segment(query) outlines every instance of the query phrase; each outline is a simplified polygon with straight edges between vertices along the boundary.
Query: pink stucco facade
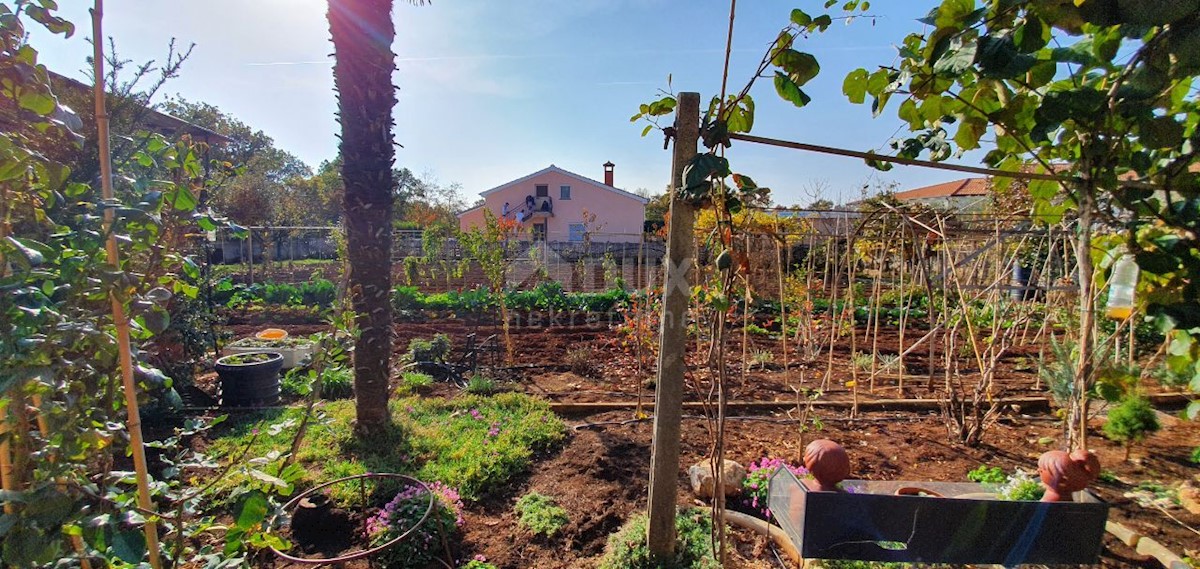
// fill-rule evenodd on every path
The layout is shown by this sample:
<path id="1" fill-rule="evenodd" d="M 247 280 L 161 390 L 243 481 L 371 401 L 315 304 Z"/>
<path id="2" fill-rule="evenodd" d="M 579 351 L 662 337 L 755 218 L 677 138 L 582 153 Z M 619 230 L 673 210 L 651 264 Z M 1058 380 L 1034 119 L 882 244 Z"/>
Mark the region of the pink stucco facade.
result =
<path id="1" fill-rule="evenodd" d="M 460 228 L 464 230 L 484 225 L 485 210 L 489 210 L 497 217 L 503 216 L 508 203 L 508 217 L 517 220 L 526 234 L 532 237 L 534 233 L 544 231 L 546 241 L 581 241 L 586 230 L 592 242 L 637 242 L 641 239 L 647 199 L 552 165 L 548 168 L 481 193 L 485 201 L 483 205 L 459 214 Z M 530 197 L 534 207 L 528 207 Z"/>

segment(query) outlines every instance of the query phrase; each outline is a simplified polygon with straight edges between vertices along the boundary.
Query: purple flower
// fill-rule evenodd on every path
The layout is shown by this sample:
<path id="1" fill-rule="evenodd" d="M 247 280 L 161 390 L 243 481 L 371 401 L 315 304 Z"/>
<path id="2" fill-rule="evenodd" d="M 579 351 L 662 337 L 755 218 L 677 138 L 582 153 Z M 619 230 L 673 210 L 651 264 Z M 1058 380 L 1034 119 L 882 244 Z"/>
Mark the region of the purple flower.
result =
<path id="1" fill-rule="evenodd" d="M 470 409 L 470 414 L 474 419 L 478 420 L 482 419 L 482 413 L 477 409 Z"/>
<path id="2" fill-rule="evenodd" d="M 743 506 L 769 518 L 768 501 L 769 481 L 771 476 L 781 467 L 787 468 L 793 475 L 799 478 L 809 477 L 806 469 L 800 466 L 795 466 L 780 458 L 770 457 L 764 457 L 752 463 L 747 468 L 747 476 L 743 484 L 744 492 L 741 502 Z"/>

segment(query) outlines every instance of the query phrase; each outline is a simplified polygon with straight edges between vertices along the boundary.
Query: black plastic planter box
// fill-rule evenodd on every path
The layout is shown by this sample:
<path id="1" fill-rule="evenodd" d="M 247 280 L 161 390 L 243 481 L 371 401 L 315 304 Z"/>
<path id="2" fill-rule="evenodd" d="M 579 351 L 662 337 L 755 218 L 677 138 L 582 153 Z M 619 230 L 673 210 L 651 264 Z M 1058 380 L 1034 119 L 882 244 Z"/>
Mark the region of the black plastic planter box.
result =
<path id="1" fill-rule="evenodd" d="M 1006 501 L 979 497 L 954 497 L 987 492 L 979 483 L 955 483 L 846 480 L 842 485 L 846 492 L 813 492 L 784 467 L 773 474 L 769 485 L 769 505 L 773 519 L 785 530 L 805 559 L 852 559 L 870 561 L 967 564 L 999 564 L 1010 567 L 1020 564 L 1096 564 L 1100 551 L 1109 506 L 1086 493 L 1077 493 L 1075 502 Z M 946 497 L 895 495 L 897 488 L 918 487 Z"/>

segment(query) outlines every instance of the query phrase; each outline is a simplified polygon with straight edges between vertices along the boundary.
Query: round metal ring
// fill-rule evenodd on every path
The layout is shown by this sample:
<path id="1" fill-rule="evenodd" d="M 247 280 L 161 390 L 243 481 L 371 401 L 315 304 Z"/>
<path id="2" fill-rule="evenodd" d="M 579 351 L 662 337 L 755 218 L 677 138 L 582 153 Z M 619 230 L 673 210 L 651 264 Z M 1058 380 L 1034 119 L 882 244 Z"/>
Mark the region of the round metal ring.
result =
<path id="1" fill-rule="evenodd" d="M 293 556 L 283 552 L 271 546 L 270 550 L 279 558 L 295 563 L 315 565 L 339 563 L 368 557 L 386 550 L 403 540 L 407 538 L 427 520 L 433 509 L 437 498 L 427 484 L 420 480 L 406 475 L 387 473 L 366 473 L 336 479 L 316 486 L 301 493 L 285 504 L 282 509 L 286 512 L 292 511 L 300 501 L 322 489 L 332 485 L 354 480 L 386 478 L 402 479 L 413 485 L 423 487 L 429 496 L 429 502 L 421 518 L 409 529 L 395 538 L 372 548 L 333 558 L 302 558 Z"/>

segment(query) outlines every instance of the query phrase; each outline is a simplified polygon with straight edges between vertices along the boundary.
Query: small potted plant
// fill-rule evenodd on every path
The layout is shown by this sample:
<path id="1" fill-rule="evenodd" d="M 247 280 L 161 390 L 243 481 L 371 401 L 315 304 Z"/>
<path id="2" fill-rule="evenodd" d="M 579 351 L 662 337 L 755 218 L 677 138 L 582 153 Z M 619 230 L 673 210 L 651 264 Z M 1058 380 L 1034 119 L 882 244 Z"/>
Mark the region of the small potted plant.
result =
<path id="1" fill-rule="evenodd" d="M 311 357 L 314 347 L 313 342 L 307 338 L 285 337 L 249 337 L 234 341 L 222 348 L 222 355 L 228 355 L 266 351 L 278 352 L 283 356 L 282 369 L 289 369 L 301 366 Z"/>
<path id="2" fill-rule="evenodd" d="M 279 373 L 282 368 L 283 356 L 277 351 L 258 351 L 229 355 L 219 358 L 216 362 L 215 369 L 221 381 L 221 397 L 222 405 L 235 407 L 273 405 L 278 403 L 280 395 L 280 382 Z"/>

